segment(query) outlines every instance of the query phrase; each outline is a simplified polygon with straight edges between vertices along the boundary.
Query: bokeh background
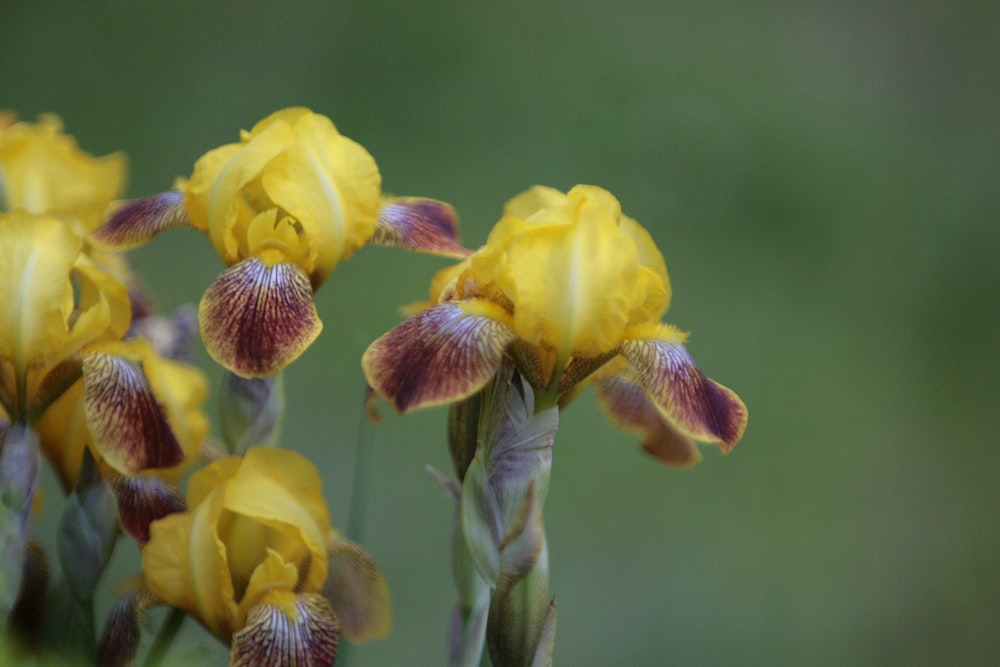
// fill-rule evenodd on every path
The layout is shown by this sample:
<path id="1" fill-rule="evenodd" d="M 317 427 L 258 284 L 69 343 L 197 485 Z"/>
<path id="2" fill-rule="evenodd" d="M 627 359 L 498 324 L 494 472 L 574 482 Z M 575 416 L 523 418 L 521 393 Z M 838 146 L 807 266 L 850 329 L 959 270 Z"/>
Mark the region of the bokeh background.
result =
<path id="1" fill-rule="evenodd" d="M 164 191 L 204 153 L 279 107 L 303 104 L 328 115 L 378 159 L 387 191 L 443 198 L 457 206 L 468 246 L 481 245 L 506 199 L 537 182 L 565 189 L 578 182 L 604 185 L 652 232 L 666 257 L 675 293 L 668 320 L 693 333 L 689 348 L 708 374 L 739 392 L 751 409 L 747 436 L 728 458 L 709 448 L 701 466 L 678 472 L 641 455 L 634 439 L 606 424 L 588 393 L 563 414 L 546 513 L 559 615 L 556 660 L 561 665 L 754 664 L 782 665 L 997 664 L 1000 660 L 1000 453 L 997 446 L 1000 316 L 1000 4 L 989 2 L 541 2 L 537 3 L 385 2 L 7 2 L 1 7 L 0 104 L 29 119 L 52 110 L 89 153 L 128 152 L 131 163 L 130 197 Z M 448 469 L 444 409 L 394 416 L 362 437 L 362 378 L 357 361 L 366 344 L 399 321 L 398 306 L 423 297 L 431 274 L 446 261 L 371 247 L 338 269 L 317 296 L 326 331 L 287 373 L 286 445 L 306 452 L 321 467 L 335 522 L 346 524 L 358 437 L 369 438 L 372 455 L 363 542 L 383 567 L 394 593 L 395 625 L 391 638 L 349 650 L 350 665 L 443 665 L 445 627 L 453 596 L 447 553 L 453 505 L 423 468 Z M 196 300 L 222 266 L 204 236 L 175 230 L 135 255 L 163 310 Z M 176 664 L 225 663 L 226 651 L 192 623 L 170 656 Z M 106 590 L 135 570 L 137 553 L 125 546 L 102 586 Z"/>

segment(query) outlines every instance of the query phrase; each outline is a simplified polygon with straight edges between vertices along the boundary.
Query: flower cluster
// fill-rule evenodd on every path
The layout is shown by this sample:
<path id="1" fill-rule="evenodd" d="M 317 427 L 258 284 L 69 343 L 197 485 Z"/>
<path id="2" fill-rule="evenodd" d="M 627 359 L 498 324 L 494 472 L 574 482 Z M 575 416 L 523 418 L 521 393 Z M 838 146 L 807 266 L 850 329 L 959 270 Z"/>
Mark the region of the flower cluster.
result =
<path id="1" fill-rule="evenodd" d="M 664 321 L 672 293 L 664 259 L 649 233 L 600 187 L 580 184 L 567 192 L 536 185 L 508 202 L 484 245 L 473 253 L 459 242 L 456 211 L 440 200 L 387 195 L 374 157 L 322 115 L 297 107 L 277 111 L 239 134 L 238 141 L 209 150 L 167 192 L 120 203 L 127 165 L 122 154 L 96 158 L 80 150 L 53 115 L 30 124 L 0 113 L 0 401 L 0 611 L 17 661 L 48 650 L 102 665 L 130 665 L 139 651 L 145 611 L 159 605 L 172 609 L 145 661 L 157 664 L 184 618 L 191 617 L 229 648 L 232 665 L 333 665 L 342 636 L 357 643 L 387 635 L 391 622 L 388 586 L 371 556 L 332 526 L 319 471 L 305 456 L 279 446 L 285 409 L 281 371 L 301 356 L 323 331 L 314 296 L 338 265 L 369 243 L 427 252 L 459 261 L 432 278 L 428 300 L 410 307 L 410 316 L 371 344 L 360 361 L 370 390 L 402 413 L 429 406 L 449 405 L 448 435 L 456 478 L 435 472 L 456 501 L 452 562 L 459 598 L 449 636 L 449 665 L 479 665 L 485 645 L 495 665 L 551 665 L 556 626 L 543 513 L 560 414 L 588 384 L 613 422 L 641 436 L 645 451 L 671 466 L 690 466 L 701 458 L 696 442 L 717 443 L 727 454 L 744 435 L 748 409 L 734 392 L 704 375 L 687 350 L 687 335 Z M 160 316 L 124 253 L 175 227 L 206 233 L 223 265 L 194 308 Z M 49 581 L 48 556 L 32 535 L 41 462 L 51 464 L 66 496 L 55 545 L 63 581 Z M 118 539 L 132 538 L 141 548 L 141 574 L 129 582 L 99 631 L 92 599 Z M 207 378 L 191 360 L 197 332 L 211 358 L 225 369 L 217 430 L 204 410 Z"/>

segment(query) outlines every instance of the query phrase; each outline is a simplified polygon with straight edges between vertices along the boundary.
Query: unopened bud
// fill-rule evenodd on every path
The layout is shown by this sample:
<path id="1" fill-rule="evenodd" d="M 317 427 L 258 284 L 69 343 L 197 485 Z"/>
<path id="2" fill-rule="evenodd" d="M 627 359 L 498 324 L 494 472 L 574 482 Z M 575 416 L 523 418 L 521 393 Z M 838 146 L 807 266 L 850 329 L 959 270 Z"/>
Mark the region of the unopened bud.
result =
<path id="1" fill-rule="evenodd" d="M 285 404 L 283 382 L 281 374 L 263 378 L 244 378 L 228 371 L 224 376 L 220 390 L 219 402 L 220 410 L 220 425 L 223 439 L 230 453 L 241 454 L 250 446 L 275 446 L 280 437 Z"/>

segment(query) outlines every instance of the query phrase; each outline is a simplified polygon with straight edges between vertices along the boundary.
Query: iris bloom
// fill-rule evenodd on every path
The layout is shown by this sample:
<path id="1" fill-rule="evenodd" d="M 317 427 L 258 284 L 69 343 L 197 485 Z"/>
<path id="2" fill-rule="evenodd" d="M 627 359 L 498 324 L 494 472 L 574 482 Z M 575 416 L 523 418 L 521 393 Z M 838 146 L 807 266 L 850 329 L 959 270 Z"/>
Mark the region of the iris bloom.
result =
<path id="1" fill-rule="evenodd" d="M 98 267 L 84 251 L 85 241 L 62 219 L 17 211 L 0 215 L 0 313 L 0 408 L 10 420 L 24 418 L 34 424 L 57 399 L 82 378 L 83 414 L 95 454 L 120 475 L 130 475 L 144 469 L 176 466 L 185 456 L 167 415 L 161 407 L 166 397 L 159 372 L 140 343 L 121 341 L 130 325 L 130 299 L 125 287 Z"/>
<path id="2" fill-rule="evenodd" d="M 312 296 L 336 266 L 367 242 L 394 245 L 455 257 L 469 254 L 457 241 L 457 219 L 450 205 L 426 199 L 382 197 L 380 173 L 373 158 L 361 145 L 340 134 L 330 119 L 303 108 L 288 108 L 272 114 L 241 134 L 240 141 L 211 150 L 198 160 L 189 179 L 178 181 L 177 190 L 125 204 L 97 234 L 102 242 L 126 249 L 146 242 L 161 230 L 172 227 L 191 227 L 206 232 L 227 268 L 210 286 L 200 302 L 199 319 L 202 337 L 211 356 L 224 367 L 246 378 L 272 375 L 297 358 L 317 337 L 322 327 Z"/>
<path id="3" fill-rule="evenodd" d="M 481 389 L 498 368 L 505 354 L 512 357 L 523 376 L 535 387 L 540 406 L 568 400 L 583 383 L 596 382 L 599 401 L 615 422 L 644 436 L 644 448 L 665 462 L 683 466 L 699 460 L 695 441 L 718 442 L 726 453 L 742 438 L 748 412 L 737 394 L 703 375 L 685 347 L 686 334 L 661 321 L 672 297 L 664 259 L 645 229 L 621 212 L 619 202 L 602 188 L 580 185 L 565 193 L 537 186 L 510 200 L 484 246 L 459 265 L 440 271 L 433 282 L 429 300 L 418 312 L 374 342 L 361 360 L 368 383 L 400 412 L 463 400 Z"/>
<path id="4" fill-rule="evenodd" d="M 355 545 L 339 539 L 331 527 L 318 472 L 306 458 L 289 450 L 252 446 L 243 457 L 224 458 L 196 472 L 188 482 L 188 510 L 152 523 L 150 540 L 141 551 L 145 585 L 162 602 L 178 607 L 195 616 L 209 631 L 232 646 L 231 664 L 331 664 L 341 631 L 351 639 L 366 639 L 387 634 L 389 622 L 388 592 L 376 564 Z"/>
<path id="5" fill-rule="evenodd" d="M 107 206 L 122 192 L 125 181 L 127 163 L 124 154 L 118 153 L 98 158 L 81 151 L 71 136 L 63 134 L 61 120 L 56 116 L 46 113 L 37 123 L 13 122 L 13 117 L 0 118 L 0 210 L 21 210 L 31 213 L 54 215 L 71 223 L 82 236 L 103 223 Z"/>

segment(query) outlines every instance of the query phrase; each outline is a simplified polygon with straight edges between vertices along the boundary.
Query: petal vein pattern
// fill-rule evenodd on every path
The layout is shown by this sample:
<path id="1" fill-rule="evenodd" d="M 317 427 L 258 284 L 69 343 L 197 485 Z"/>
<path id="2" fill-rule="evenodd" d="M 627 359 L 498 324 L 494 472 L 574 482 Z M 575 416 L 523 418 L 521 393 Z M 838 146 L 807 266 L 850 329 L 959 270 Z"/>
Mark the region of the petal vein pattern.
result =
<path id="1" fill-rule="evenodd" d="M 487 311 L 500 309 L 491 303 L 475 301 L 460 303 L 445 303 L 431 308 L 405 321 L 373 343 L 365 353 L 362 363 L 369 384 L 401 413 L 416 408 L 452 402 L 471 395 L 490 379 L 500 363 L 505 348 L 515 337 L 513 330 L 503 322 L 476 311 L 478 306 Z"/>

